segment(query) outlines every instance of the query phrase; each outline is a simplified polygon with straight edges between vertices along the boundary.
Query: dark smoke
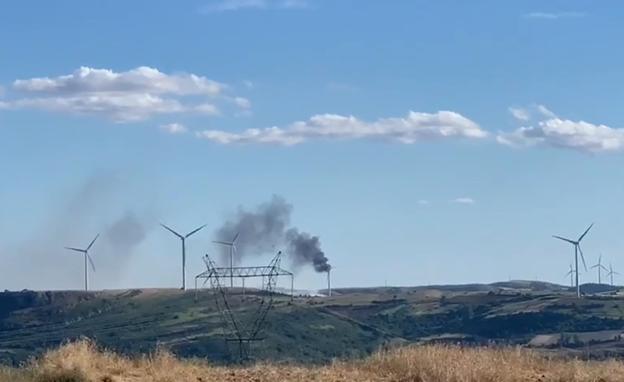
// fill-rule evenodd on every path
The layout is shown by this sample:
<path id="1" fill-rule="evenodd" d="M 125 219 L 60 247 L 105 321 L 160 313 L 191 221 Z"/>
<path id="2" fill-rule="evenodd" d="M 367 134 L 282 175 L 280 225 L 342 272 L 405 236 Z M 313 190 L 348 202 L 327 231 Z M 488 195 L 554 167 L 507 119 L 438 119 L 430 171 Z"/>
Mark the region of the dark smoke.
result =
<path id="1" fill-rule="evenodd" d="M 320 241 L 318 237 L 300 231 L 296 228 L 290 227 L 290 218 L 293 208 L 283 197 L 274 195 L 270 201 L 259 205 L 255 210 L 249 211 L 240 206 L 236 215 L 215 232 L 216 240 L 231 241 L 238 232 L 239 236 L 237 243 L 237 253 L 239 259 L 247 256 L 260 255 L 275 251 L 275 246 L 283 245 L 294 266 L 312 265 L 317 272 L 325 272 L 332 268 L 320 246 Z M 228 253 L 226 249 L 222 252 L 224 263 L 228 257 Z"/>
<path id="2" fill-rule="evenodd" d="M 318 237 L 304 232 L 300 232 L 295 228 L 291 228 L 286 233 L 286 241 L 288 245 L 288 253 L 294 253 L 298 255 L 293 258 L 296 265 L 301 265 L 312 264 L 316 272 L 327 272 L 332 269 L 328 261 L 329 261 L 320 247 L 320 241 Z"/>
<path id="3" fill-rule="evenodd" d="M 147 234 L 145 224 L 137 216 L 133 211 L 126 211 L 125 214 L 108 227 L 105 233 L 104 238 L 109 242 L 114 253 L 129 254 L 144 240 Z"/>
<path id="4" fill-rule="evenodd" d="M 124 265 L 132 256 L 146 237 L 149 230 L 153 228 L 151 212 L 124 207 L 123 195 L 129 191 L 117 173 L 100 171 L 91 175 L 83 182 L 63 195 L 55 198 L 54 207 L 33 230 L 26 238 L 14 244 L 5 260 L 11 268 L 20 271 L 2 275 L 2 282 L 16 289 L 26 288 L 39 289 L 80 288 L 82 278 L 82 265 L 80 255 L 64 249 L 65 246 L 85 248 L 99 231 L 101 235 L 90 253 L 96 266 L 96 273 L 92 281 L 92 287 L 96 288 L 100 287 L 112 288 L 116 286 L 123 273 Z"/>

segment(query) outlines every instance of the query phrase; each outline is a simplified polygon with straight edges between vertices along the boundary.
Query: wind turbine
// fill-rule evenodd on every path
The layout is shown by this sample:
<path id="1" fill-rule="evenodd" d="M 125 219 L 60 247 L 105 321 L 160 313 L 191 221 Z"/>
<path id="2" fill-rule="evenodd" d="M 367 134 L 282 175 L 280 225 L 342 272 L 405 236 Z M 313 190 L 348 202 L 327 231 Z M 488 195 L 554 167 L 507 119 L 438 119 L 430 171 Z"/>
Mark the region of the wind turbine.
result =
<path id="1" fill-rule="evenodd" d="M 571 287 L 574 287 L 574 274 L 575 272 L 572 264 L 570 264 L 570 270 L 566 273 L 564 277 L 570 276 L 570 283 Z"/>
<path id="2" fill-rule="evenodd" d="M 91 258 L 88 253 L 100 235 L 98 233 L 89 245 L 88 245 L 86 249 L 83 249 L 71 247 L 64 247 L 66 249 L 84 254 L 84 279 L 85 291 L 88 291 L 88 270 L 87 263 L 89 263 L 94 273 L 95 271 L 95 267 L 93 262 Z"/>
<path id="3" fill-rule="evenodd" d="M 577 240 L 573 240 L 569 239 L 559 236 L 553 235 L 554 238 L 570 243 L 574 246 L 575 260 L 575 276 L 577 293 L 577 297 L 580 298 L 581 294 L 580 293 L 579 276 L 578 261 L 578 257 L 579 253 L 580 253 L 583 264 L 586 271 L 587 269 L 585 261 L 582 250 L 579 244 L 593 226 L 593 222 Z"/>
<path id="4" fill-rule="evenodd" d="M 620 273 L 613 271 L 612 265 L 610 263 L 609 268 L 609 272 L 607 274 L 608 277 L 610 277 L 610 282 L 612 287 L 614 285 L 613 280 L 613 275 L 620 275 Z"/>
<path id="5" fill-rule="evenodd" d="M 233 262 L 234 252 L 236 252 L 236 242 L 239 236 L 239 232 L 237 232 L 231 242 L 225 241 L 214 241 L 212 242 L 218 244 L 223 245 L 229 247 L 230 261 L 230 282 L 231 286 L 229 287 L 233 288 Z"/>
<path id="6" fill-rule="evenodd" d="M 186 273 L 185 269 L 186 263 L 186 249 L 185 244 L 185 240 L 205 227 L 207 225 L 202 225 L 202 226 L 192 231 L 185 235 L 182 235 L 172 229 L 164 224 L 159 224 L 164 228 L 169 231 L 180 239 L 181 239 L 182 245 L 182 290 L 186 290 Z"/>
<path id="7" fill-rule="evenodd" d="M 609 270 L 601 264 L 601 260 L 602 256 L 601 254 L 599 257 L 598 263 L 590 267 L 593 268 L 591 269 L 597 268 L 598 274 L 598 284 L 601 284 L 601 271 L 604 270 L 608 272 L 609 272 Z"/>

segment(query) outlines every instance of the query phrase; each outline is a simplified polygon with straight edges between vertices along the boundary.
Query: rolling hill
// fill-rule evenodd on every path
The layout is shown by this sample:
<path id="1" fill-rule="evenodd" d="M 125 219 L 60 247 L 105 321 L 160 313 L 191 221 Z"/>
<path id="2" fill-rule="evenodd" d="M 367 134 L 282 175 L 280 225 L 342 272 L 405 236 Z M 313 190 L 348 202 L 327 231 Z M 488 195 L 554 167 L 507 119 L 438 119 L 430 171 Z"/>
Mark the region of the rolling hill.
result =
<path id="1" fill-rule="evenodd" d="M 442 286 L 337 289 L 331 298 L 277 296 L 262 336 L 264 340 L 254 346 L 253 354 L 256 359 L 288 362 L 323 363 L 335 358 L 357 358 L 373 353 L 376 349 L 407 343 L 516 344 L 530 346 L 546 351 L 577 352 L 597 357 L 624 354 L 624 342 L 620 342 L 619 330 L 624 330 L 624 298 L 614 292 L 618 289 L 600 286 L 600 294 L 577 300 L 568 288 L 548 283 L 514 281 L 502 283 Z M 7 364 L 15 364 L 37 355 L 66 341 L 86 337 L 94 339 L 99 345 L 123 354 L 131 355 L 152 351 L 161 345 L 181 357 L 199 357 L 227 363 L 231 354 L 223 339 L 222 322 L 211 292 L 203 289 L 195 300 L 195 292 L 163 289 L 90 292 L 63 291 L 45 292 L 25 291 L 0 293 L 0 361 Z M 232 310 L 244 320 L 250 318 L 261 298 L 257 292 L 249 292 L 243 297 L 239 292 L 230 298 Z M 587 286 L 586 290 L 595 290 L 595 286 Z"/>

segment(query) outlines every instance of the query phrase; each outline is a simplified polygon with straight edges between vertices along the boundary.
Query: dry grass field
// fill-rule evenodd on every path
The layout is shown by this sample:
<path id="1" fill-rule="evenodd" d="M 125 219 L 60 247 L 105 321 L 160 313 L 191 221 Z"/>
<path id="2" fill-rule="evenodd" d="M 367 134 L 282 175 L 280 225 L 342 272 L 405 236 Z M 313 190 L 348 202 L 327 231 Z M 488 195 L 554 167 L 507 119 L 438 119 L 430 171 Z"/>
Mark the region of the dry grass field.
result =
<path id="1" fill-rule="evenodd" d="M 348 362 L 336 362 L 328 366 L 314 367 L 263 364 L 246 367 L 228 367 L 212 366 L 202 361 L 177 359 L 165 351 L 139 358 L 125 358 L 113 353 L 99 350 L 91 341 L 80 341 L 63 346 L 20 368 L 5 368 L 0 371 L 0 382 L 77 382 L 88 381 L 99 382 L 126 381 L 130 382 L 235 381 L 263 382 L 268 381 L 354 381 L 474 382 L 551 381 L 565 382 L 580 381 L 624 381 L 624 363 L 616 361 L 590 361 L 551 359 L 529 351 L 520 349 L 483 349 L 440 346 L 407 347 L 377 354 L 366 359 Z"/>

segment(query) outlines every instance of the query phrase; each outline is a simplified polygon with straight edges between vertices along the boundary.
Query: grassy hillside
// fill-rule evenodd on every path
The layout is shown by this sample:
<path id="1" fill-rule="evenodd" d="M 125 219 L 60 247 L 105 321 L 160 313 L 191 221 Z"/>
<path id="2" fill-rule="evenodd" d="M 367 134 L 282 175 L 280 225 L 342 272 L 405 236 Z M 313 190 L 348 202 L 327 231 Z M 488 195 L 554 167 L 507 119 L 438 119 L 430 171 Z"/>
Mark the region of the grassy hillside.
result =
<path id="1" fill-rule="evenodd" d="M 389 347 L 397 343 L 441 343 L 528 345 L 545 350 L 601 357 L 624 354 L 624 343 L 618 333 L 624 328 L 624 298 L 617 295 L 588 296 L 579 301 L 565 288 L 544 283 L 510 282 L 490 285 L 444 286 L 407 288 L 341 289 L 331 298 L 297 298 L 292 302 L 288 296 L 279 297 L 269 315 L 262 342 L 254 347 L 253 356 L 259 360 L 323 363 L 336 358 L 356 358 L 372 354 L 381 347 Z M 15 364 L 54 348 L 66 341 L 86 337 L 94 339 L 100 345 L 124 355 L 133 355 L 154 351 L 158 346 L 168 349 L 178 356 L 207 358 L 215 362 L 228 362 L 230 352 L 223 340 L 223 328 L 210 291 L 202 291 L 197 301 L 193 292 L 148 289 L 104 292 L 0 292 L 0 361 L 7 364 Z M 260 299 L 258 295 L 249 292 L 246 296 L 237 295 L 231 299 L 232 308 L 244 319 L 249 317 Z"/>
<path id="2" fill-rule="evenodd" d="M 259 364 L 248 367 L 228 367 L 212 366 L 204 361 L 192 360 L 180 360 L 168 353 L 161 352 L 132 359 L 109 352 L 98 351 L 91 342 L 84 341 L 66 345 L 19 369 L 0 368 L 0 382 L 79 382 L 94 381 L 117 382 L 152 382 L 245 381 L 264 382 L 285 381 L 388 381 L 467 382 L 532 382 L 621 381 L 624 374 L 624 363 L 613 361 L 586 361 L 550 358 L 525 350 L 509 348 L 490 349 L 482 348 L 464 348 L 435 345 L 401 348 L 386 352 L 379 352 L 365 359 L 345 362 L 335 362 L 327 366 L 308 367 L 293 365 Z"/>

